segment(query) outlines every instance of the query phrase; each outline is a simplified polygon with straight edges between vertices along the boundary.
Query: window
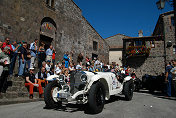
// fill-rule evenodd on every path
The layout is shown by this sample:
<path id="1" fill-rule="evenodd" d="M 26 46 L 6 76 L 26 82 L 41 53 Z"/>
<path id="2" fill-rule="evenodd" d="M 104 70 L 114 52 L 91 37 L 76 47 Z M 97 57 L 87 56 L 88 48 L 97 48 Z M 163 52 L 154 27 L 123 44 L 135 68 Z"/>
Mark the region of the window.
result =
<path id="1" fill-rule="evenodd" d="M 93 50 L 96 51 L 97 51 L 98 43 L 95 41 L 93 41 Z"/>
<path id="2" fill-rule="evenodd" d="M 54 8 L 54 6 L 55 0 L 46 0 L 46 4 L 50 7 Z"/>
<path id="3" fill-rule="evenodd" d="M 46 0 L 46 4 L 49 5 L 50 0 Z"/>
<path id="4" fill-rule="evenodd" d="M 142 46 L 142 41 L 135 41 L 135 46 Z"/>
<path id="5" fill-rule="evenodd" d="M 51 0 L 51 7 L 54 7 L 54 2 L 55 4 L 54 0 Z"/>

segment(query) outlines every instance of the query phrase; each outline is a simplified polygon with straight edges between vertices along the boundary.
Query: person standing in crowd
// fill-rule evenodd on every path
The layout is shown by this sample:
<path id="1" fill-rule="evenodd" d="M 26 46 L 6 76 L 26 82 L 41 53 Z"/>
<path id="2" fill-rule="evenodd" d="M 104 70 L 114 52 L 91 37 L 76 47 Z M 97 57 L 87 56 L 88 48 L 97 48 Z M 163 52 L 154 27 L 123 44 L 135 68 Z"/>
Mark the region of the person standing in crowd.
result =
<path id="1" fill-rule="evenodd" d="M 172 63 L 173 63 L 173 67 L 170 72 L 172 73 L 172 89 L 173 93 L 172 91 L 173 96 L 176 96 L 176 60 L 173 60 Z"/>
<path id="2" fill-rule="evenodd" d="M 28 70 L 27 68 L 28 72 L 31 64 L 31 57 L 30 44 L 27 44 L 27 50 L 26 48 L 27 52 L 27 56 L 26 63 Z"/>
<path id="3" fill-rule="evenodd" d="M 30 68 L 31 66 L 31 68 L 35 67 L 35 61 L 37 54 L 37 45 L 38 39 L 35 39 L 33 43 L 30 44 L 31 60 Z"/>
<path id="4" fill-rule="evenodd" d="M 27 54 L 27 43 L 25 42 L 24 41 L 23 46 L 20 51 L 21 53 L 19 57 L 20 62 L 19 73 L 18 71 L 18 76 L 23 76 L 23 75 L 26 70 L 26 66 Z"/>
<path id="5" fill-rule="evenodd" d="M 0 78 L 3 71 L 3 66 L 4 64 L 5 63 L 1 62 L 1 57 L 0 60 Z M 2 52 L 1 48 L 3 43 L 0 41 L 0 57 Z"/>
<path id="6" fill-rule="evenodd" d="M 52 59 L 52 66 L 56 65 L 55 64 L 55 56 L 56 52 L 54 48 L 53 50 Z"/>
<path id="7" fill-rule="evenodd" d="M 25 87 L 29 87 L 29 98 L 32 99 L 33 99 L 33 91 L 34 87 L 37 87 L 39 91 L 39 97 L 42 98 L 43 90 L 41 85 L 39 84 L 37 84 L 37 79 L 35 79 L 35 76 L 33 70 L 34 72 L 34 68 L 30 68 L 29 71 L 28 75 L 27 73 L 26 76 L 25 83 Z"/>
<path id="8" fill-rule="evenodd" d="M 36 78 L 38 82 L 36 82 L 40 85 L 39 86 L 43 83 L 44 83 L 46 87 L 47 81 L 46 80 L 47 76 L 45 67 L 42 67 L 40 71 L 36 73 L 35 78 Z"/>
<path id="9" fill-rule="evenodd" d="M 7 37 L 6 36 L 5 41 L 2 46 L 1 48 L 3 52 L 4 50 L 4 49 L 7 45 L 10 49 L 8 53 L 8 55 L 11 59 L 12 56 L 11 55 L 13 51 L 12 47 L 10 43 L 10 39 Z"/>
<path id="10" fill-rule="evenodd" d="M 63 60 L 64 58 L 65 64 L 65 68 L 68 68 L 69 66 L 69 62 L 70 58 L 68 56 L 69 53 L 67 51 L 64 55 Z"/>
<path id="11" fill-rule="evenodd" d="M 171 85 L 172 79 L 172 75 L 171 71 L 173 67 L 172 66 L 170 62 L 169 62 L 166 67 L 166 73 L 165 80 L 167 83 L 167 96 L 171 97 Z"/>
<path id="12" fill-rule="evenodd" d="M 50 60 L 52 62 L 53 49 L 53 46 L 51 44 L 50 46 L 46 51 L 46 61 Z"/>
<path id="13" fill-rule="evenodd" d="M 91 62 L 88 56 L 86 56 L 86 67 L 90 66 L 91 64 Z"/>
<path id="14" fill-rule="evenodd" d="M 0 79 L 0 93 L 3 92 L 1 93 L 5 93 L 8 85 L 7 84 L 7 78 L 9 74 L 9 69 L 10 59 L 8 55 L 9 53 L 10 47 L 6 46 L 6 48 L 5 46 L 3 52 L 0 53 L 0 65 L 3 66 L 3 70 L 1 71 L 2 73 Z"/>
<path id="15" fill-rule="evenodd" d="M 12 46 L 13 52 L 12 59 L 11 57 L 10 69 L 9 73 L 11 77 L 13 74 L 13 72 L 15 65 L 18 54 L 18 51 L 20 46 L 19 44 L 18 46 L 16 41 L 14 41 L 11 46 Z"/>
<path id="16" fill-rule="evenodd" d="M 80 65 L 82 66 L 83 56 L 83 54 L 81 52 L 78 56 L 77 61 L 79 64 Z"/>
<path id="17" fill-rule="evenodd" d="M 45 45 L 42 41 L 38 51 L 38 67 L 41 68 L 42 66 L 42 62 L 45 61 L 46 55 L 44 45 L 45 47 Z"/>

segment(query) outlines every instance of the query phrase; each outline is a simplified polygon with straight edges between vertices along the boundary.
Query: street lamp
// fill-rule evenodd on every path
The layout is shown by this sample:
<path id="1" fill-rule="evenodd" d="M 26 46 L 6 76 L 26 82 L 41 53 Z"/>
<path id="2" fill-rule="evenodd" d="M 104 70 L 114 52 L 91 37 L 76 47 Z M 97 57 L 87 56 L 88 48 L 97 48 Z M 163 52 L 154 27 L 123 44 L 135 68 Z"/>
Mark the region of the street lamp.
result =
<path id="1" fill-rule="evenodd" d="M 159 10 L 160 8 L 160 10 L 163 9 L 165 6 L 165 0 L 158 0 L 160 1 L 156 2 L 156 4 Z"/>

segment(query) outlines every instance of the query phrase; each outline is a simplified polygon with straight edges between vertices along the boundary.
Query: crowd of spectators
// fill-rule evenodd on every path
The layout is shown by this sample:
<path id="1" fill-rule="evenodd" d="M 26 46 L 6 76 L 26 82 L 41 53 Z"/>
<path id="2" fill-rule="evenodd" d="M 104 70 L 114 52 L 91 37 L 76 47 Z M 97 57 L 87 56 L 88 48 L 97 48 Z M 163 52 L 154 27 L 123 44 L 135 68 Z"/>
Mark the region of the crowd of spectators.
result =
<path id="1" fill-rule="evenodd" d="M 15 66 L 18 66 L 18 74 L 16 74 L 16 76 L 25 78 L 25 86 L 30 88 L 29 89 L 29 97 L 33 99 L 33 87 L 37 87 L 39 91 L 39 96 L 42 97 L 43 91 L 42 86 L 46 86 L 47 83 L 46 78 L 54 74 L 64 74 L 67 79 L 69 82 L 69 75 L 72 71 L 77 70 L 83 70 L 93 72 L 113 72 L 117 74 L 117 75 L 121 73 L 124 74 L 129 75 L 130 68 L 129 67 L 125 68 L 119 67 L 118 64 L 113 64 L 109 65 L 108 63 L 106 64 L 101 60 L 98 59 L 98 57 L 93 57 L 95 58 L 91 59 L 87 56 L 85 56 L 81 53 L 77 55 L 77 60 L 73 60 L 73 52 L 67 52 L 63 55 L 63 59 L 55 62 L 55 58 L 56 52 L 52 45 L 50 45 L 48 49 L 45 49 L 45 43 L 41 42 L 38 48 L 37 44 L 38 46 L 38 39 L 35 39 L 30 45 L 26 42 L 22 41 L 17 43 L 18 42 L 14 41 L 10 44 L 10 38 L 6 37 L 8 38 L 5 38 L 5 42 L 0 42 L 0 94 L 1 92 L 5 93 L 7 88 L 7 77 L 10 76 L 10 77 L 15 76 L 14 71 Z M 34 70 L 40 70 L 35 74 L 34 75 Z M 19 65 L 15 65 L 17 60 Z M 38 65 L 35 64 L 38 59 Z"/>

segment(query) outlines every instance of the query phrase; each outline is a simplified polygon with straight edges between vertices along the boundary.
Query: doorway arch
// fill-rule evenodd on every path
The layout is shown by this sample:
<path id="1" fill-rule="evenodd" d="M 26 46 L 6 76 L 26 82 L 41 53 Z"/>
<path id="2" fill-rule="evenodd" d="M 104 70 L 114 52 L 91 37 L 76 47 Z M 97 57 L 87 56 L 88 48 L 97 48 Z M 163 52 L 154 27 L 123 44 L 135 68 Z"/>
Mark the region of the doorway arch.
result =
<path id="1" fill-rule="evenodd" d="M 43 42 L 45 43 L 45 50 L 49 48 L 49 46 L 53 43 L 51 42 L 55 41 L 56 37 L 56 33 L 57 27 L 55 22 L 52 18 L 48 17 L 44 17 L 41 22 L 40 33 L 40 39 L 39 43 L 40 45 L 42 41 Z"/>

